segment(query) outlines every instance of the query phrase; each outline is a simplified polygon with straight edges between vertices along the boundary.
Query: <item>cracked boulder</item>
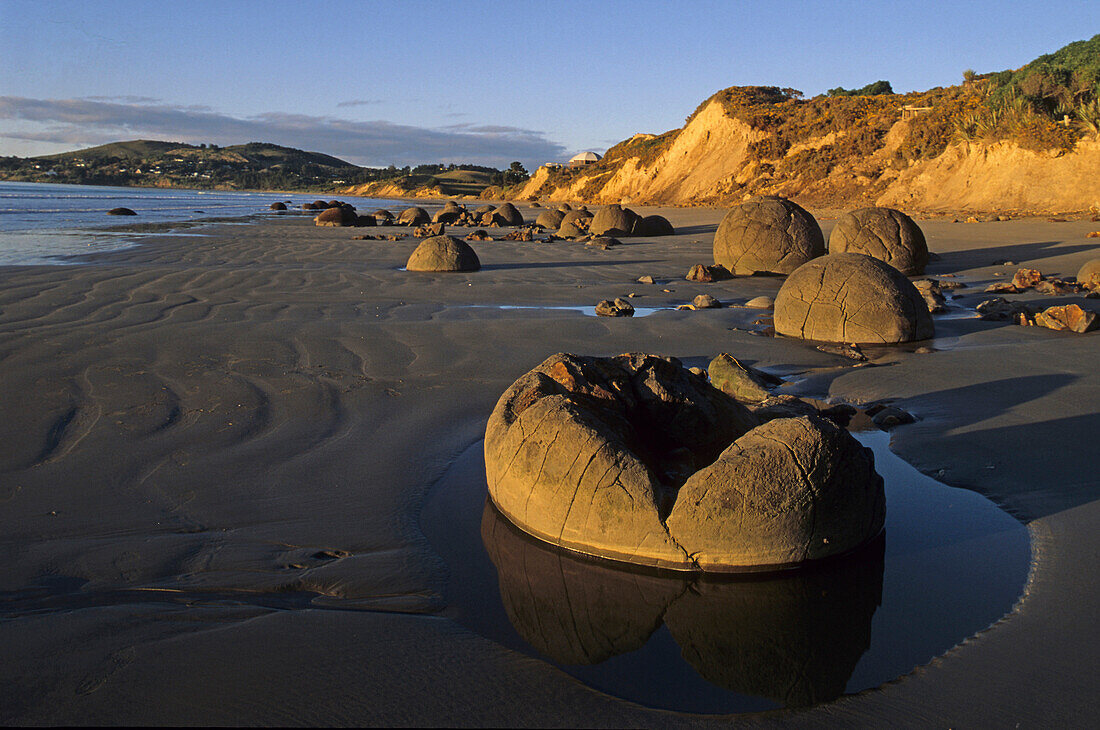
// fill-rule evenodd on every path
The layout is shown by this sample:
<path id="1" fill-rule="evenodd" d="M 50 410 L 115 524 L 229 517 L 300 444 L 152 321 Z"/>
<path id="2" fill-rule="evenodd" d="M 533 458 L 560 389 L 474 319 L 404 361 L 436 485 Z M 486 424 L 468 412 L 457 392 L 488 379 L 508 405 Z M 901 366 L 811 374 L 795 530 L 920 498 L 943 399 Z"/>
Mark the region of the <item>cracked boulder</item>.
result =
<path id="1" fill-rule="evenodd" d="M 420 207 L 411 207 L 402 210 L 397 219 L 397 225 L 414 226 L 425 225 L 431 223 L 431 217 L 426 210 Z"/>
<path id="2" fill-rule="evenodd" d="M 880 207 L 868 207 L 846 213 L 840 216 L 830 235 L 828 249 L 830 253 L 859 253 L 871 256 L 887 263 L 908 276 L 923 274 L 929 259 L 929 254 L 924 234 L 916 223 L 906 214 L 895 209 Z"/>
<path id="3" fill-rule="evenodd" d="M 686 570 L 696 569 L 692 559 L 669 533 L 664 521 L 676 499 L 677 490 L 689 475 L 712 462 L 729 444 L 756 425 L 756 419 L 745 408 L 673 359 L 636 353 L 604 358 L 556 354 L 514 382 L 500 398 L 487 424 L 485 442 L 486 475 L 491 498 L 499 510 L 520 529 L 547 542 L 583 553 L 638 564 Z"/>
<path id="4" fill-rule="evenodd" d="M 839 253 L 817 258 L 805 264 L 787 278 L 775 298 L 774 325 L 778 334 L 810 340 L 862 344 L 888 344 L 928 339 L 934 335 L 933 321 L 923 297 L 905 276 L 885 262 L 863 254 Z"/>
<path id="5" fill-rule="evenodd" d="M 474 250 L 465 242 L 448 235 L 440 235 L 427 238 L 414 250 L 407 262 L 406 267 L 407 271 L 438 272 L 461 272 L 476 271 L 480 269 L 480 262 Z"/>
<path id="6" fill-rule="evenodd" d="M 1079 269 L 1076 278 L 1077 283 L 1089 290 L 1096 291 L 1100 291 L 1100 258 L 1096 258 L 1088 261 Z"/>
<path id="7" fill-rule="evenodd" d="M 634 234 L 635 228 L 641 219 L 634 211 L 617 204 L 612 204 L 599 209 L 592 218 L 588 228 L 589 232 L 596 235 L 629 236 Z"/>
<path id="8" fill-rule="evenodd" d="M 544 210 L 536 217 L 535 224 L 549 230 L 557 230 L 560 226 L 565 215 L 565 213 L 559 210 Z"/>
<path id="9" fill-rule="evenodd" d="M 756 198 L 730 210 L 719 224 L 713 239 L 713 260 L 736 275 L 770 274 L 787 275 L 807 262 L 825 254 L 824 238 L 819 225 L 810 213 L 792 201 L 780 197 L 769 196 Z"/>
<path id="10" fill-rule="evenodd" d="M 821 416 L 804 416 L 772 420 L 739 437 L 711 464 L 692 475 L 681 488 L 667 522 L 669 532 L 703 571 L 786 567 L 845 553 L 871 540 L 882 530 L 885 514 L 884 480 L 875 472 L 873 454 L 846 431 Z"/>

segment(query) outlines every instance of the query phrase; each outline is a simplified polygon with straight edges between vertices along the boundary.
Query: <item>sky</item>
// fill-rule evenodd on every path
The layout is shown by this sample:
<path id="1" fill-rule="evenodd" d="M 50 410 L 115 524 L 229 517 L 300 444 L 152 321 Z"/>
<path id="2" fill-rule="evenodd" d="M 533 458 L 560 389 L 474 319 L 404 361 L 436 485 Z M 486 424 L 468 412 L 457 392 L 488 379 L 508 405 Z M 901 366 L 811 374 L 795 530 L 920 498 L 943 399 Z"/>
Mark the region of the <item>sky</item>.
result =
<path id="1" fill-rule="evenodd" d="M 502 167 L 517 159 L 529 169 L 586 150 L 601 151 L 638 132 L 658 133 L 680 127 L 699 104 L 716 91 L 736 84 L 794 87 L 811 96 L 837 86 L 853 88 L 884 78 L 899 92 L 958 84 L 966 68 L 980 73 L 1019 67 L 1038 56 L 1100 32 L 1100 15 L 1095 0 L 875 2 L 730 1 L 536 2 L 426 2 L 190 0 L 186 3 L 41 0 L 0 0 L 0 155 L 34 156 L 136 138 L 227 145 L 258 141 L 321 152 L 366 166 L 464 162 Z"/>

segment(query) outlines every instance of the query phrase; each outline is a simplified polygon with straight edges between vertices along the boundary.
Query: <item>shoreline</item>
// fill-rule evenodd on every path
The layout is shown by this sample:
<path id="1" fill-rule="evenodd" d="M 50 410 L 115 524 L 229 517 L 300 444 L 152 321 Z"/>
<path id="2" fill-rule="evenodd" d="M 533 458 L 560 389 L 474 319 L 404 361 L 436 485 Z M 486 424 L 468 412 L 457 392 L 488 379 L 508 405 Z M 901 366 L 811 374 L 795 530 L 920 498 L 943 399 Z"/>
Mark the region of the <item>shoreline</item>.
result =
<path id="1" fill-rule="evenodd" d="M 728 303 L 775 292 L 781 279 L 756 277 L 699 285 L 682 279 L 692 264 L 709 261 L 710 237 L 726 208 L 633 207 L 666 215 L 680 233 L 673 237 L 632 239 L 606 252 L 567 242 L 475 244 L 484 268 L 475 274 L 411 275 L 397 271 L 418 241 L 352 241 L 349 228 L 317 228 L 304 216 L 272 216 L 189 240 L 148 233 L 137 248 L 86 256 L 89 267 L 11 266 L 0 293 L 0 404 L 5 447 L 0 464 L 2 586 L 10 603 L 0 633 L 13 658 L 0 672 L 0 720 L 10 724 L 122 723 L 674 725 L 723 724 L 729 719 L 652 710 L 602 694 L 541 663 L 484 640 L 446 618 L 447 568 L 416 525 L 426 497 L 457 457 L 483 434 L 485 420 L 504 387 L 554 351 L 607 354 L 643 349 L 699 366 L 723 350 L 779 375 L 803 374 L 788 392 L 857 402 L 892 400 L 920 420 L 892 431 L 893 453 L 943 483 L 980 492 L 1029 527 L 1033 563 L 1023 595 L 1010 615 L 941 656 L 885 685 L 811 709 L 738 716 L 737 721 L 766 724 L 1084 724 L 1096 710 L 1099 586 L 1086 579 L 1100 542 L 1100 492 L 1091 445 L 1100 402 L 1100 374 L 1094 369 L 1097 334 L 1075 335 L 969 319 L 937 319 L 938 352 L 920 355 L 895 347 L 864 368 L 791 339 L 758 337 L 741 330 L 758 314 L 734 308 L 612 320 L 559 311 L 516 312 L 472 305 L 570 305 L 637 293 L 640 306 L 666 306 L 707 292 Z M 955 274 L 968 284 L 957 303 L 973 308 L 1008 259 L 1050 275 L 1069 276 L 1099 249 L 1084 237 L 1090 222 L 1007 221 L 991 227 L 921 220 L 931 249 L 941 255 L 928 274 Z M 1016 299 L 1066 304 L 1071 299 L 1027 294 Z M 667 284 L 637 284 L 642 273 Z"/>

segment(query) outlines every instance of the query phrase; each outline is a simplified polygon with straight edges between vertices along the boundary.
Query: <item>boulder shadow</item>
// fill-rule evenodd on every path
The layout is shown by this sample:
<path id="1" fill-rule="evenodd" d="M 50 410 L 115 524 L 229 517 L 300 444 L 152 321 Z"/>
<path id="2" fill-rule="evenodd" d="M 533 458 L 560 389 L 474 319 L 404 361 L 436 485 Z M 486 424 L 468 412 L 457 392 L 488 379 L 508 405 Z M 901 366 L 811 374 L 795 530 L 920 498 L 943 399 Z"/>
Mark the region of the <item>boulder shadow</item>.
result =
<path id="1" fill-rule="evenodd" d="M 1044 241 L 1040 242 L 1018 243 L 960 251 L 938 252 L 939 260 L 930 262 L 926 271 L 927 276 L 963 270 L 1004 265 L 995 262 L 1014 261 L 1021 267 L 1038 265 L 1037 262 L 1045 259 L 1069 255 L 1092 250 L 1100 250 L 1100 246 L 1087 244 L 1068 244 L 1063 241 Z M 1077 272 L 1064 272 L 1066 276 L 1072 276 Z"/>
<path id="2" fill-rule="evenodd" d="M 579 261 L 547 262 L 504 263 L 492 264 L 482 264 L 481 271 L 532 269 L 544 269 L 603 266 L 616 265 L 636 265 L 656 263 L 659 261 L 654 259 L 636 260 Z"/>

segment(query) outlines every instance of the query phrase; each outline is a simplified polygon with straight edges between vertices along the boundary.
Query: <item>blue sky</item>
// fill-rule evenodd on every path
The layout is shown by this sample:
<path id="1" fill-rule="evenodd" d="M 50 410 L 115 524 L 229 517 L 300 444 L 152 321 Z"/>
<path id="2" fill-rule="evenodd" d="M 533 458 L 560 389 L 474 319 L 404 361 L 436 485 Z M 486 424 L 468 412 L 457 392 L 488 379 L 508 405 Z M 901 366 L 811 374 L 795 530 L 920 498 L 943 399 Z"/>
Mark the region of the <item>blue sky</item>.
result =
<path id="1" fill-rule="evenodd" d="M 601 150 L 637 132 L 662 132 L 679 126 L 704 98 L 726 86 L 756 84 L 795 87 L 812 96 L 834 86 L 855 87 L 886 78 L 898 92 L 959 83 L 964 68 L 984 72 L 1018 67 L 1037 56 L 1100 32 L 1096 0 L 871 3 L 867 2 L 389 2 L 296 2 L 194 1 L 185 3 L 0 0 L 0 154 L 29 156 L 136 138 L 231 144 L 263 140 L 331 154 L 359 164 L 385 166 L 441 161 L 504 165 L 517 158 L 529 167 L 586 149 Z"/>

